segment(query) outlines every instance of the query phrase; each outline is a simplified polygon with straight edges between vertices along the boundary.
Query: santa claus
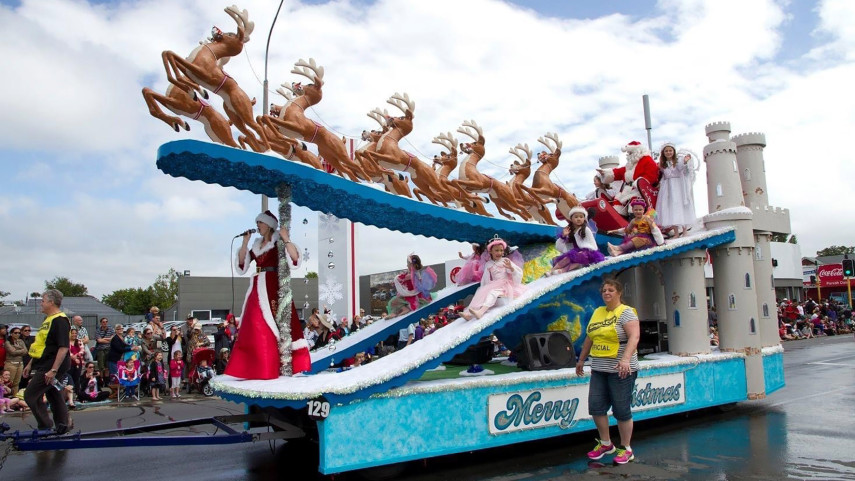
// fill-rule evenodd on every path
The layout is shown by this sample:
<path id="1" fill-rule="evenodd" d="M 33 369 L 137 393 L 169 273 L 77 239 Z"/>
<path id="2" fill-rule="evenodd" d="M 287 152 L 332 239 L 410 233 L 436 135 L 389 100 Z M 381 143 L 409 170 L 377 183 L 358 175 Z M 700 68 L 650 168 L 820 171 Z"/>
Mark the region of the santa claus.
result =
<path id="1" fill-rule="evenodd" d="M 608 184 L 616 180 L 625 182 L 612 201 L 616 211 L 625 216 L 629 213 L 629 203 L 634 198 L 642 198 L 650 207 L 655 207 L 658 181 L 659 177 L 659 168 L 648 150 L 639 141 L 632 141 L 620 149 L 626 153 L 627 162 L 625 166 L 612 169 L 597 169 L 602 178 L 603 183 Z"/>

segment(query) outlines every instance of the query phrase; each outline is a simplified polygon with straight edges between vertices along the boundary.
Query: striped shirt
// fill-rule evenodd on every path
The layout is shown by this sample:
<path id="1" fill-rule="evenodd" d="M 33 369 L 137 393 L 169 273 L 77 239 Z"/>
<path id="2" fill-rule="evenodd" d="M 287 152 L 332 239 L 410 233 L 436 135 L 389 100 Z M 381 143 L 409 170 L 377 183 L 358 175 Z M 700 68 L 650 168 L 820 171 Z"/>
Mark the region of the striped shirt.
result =
<path id="1" fill-rule="evenodd" d="M 627 344 L 628 337 L 624 328 L 624 324 L 628 322 L 634 321 L 638 322 L 639 320 L 633 309 L 628 307 L 622 313 L 616 328 L 620 344 L 618 353 L 616 358 L 604 358 L 590 357 L 591 361 L 591 370 L 596 371 L 614 373 L 618 372 L 617 366 L 619 360 L 623 357 Z M 637 348 L 630 359 L 630 368 L 632 372 L 638 371 L 639 368 Z"/>

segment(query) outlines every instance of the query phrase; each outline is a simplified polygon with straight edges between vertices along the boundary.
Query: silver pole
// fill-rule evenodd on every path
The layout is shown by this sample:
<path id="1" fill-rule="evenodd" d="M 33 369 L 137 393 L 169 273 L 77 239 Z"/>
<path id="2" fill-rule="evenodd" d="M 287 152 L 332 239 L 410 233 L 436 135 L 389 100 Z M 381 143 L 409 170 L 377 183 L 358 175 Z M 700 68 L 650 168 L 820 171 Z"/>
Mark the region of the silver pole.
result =
<path id="1" fill-rule="evenodd" d="M 647 134 L 648 148 L 652 153 L 651 121 L 650 114 L 649 97 L 646 93 L 643 96 L 643 104 L 645 127 Z"/>
<path id="2" fill-rule="evenodd" d="M 268 86 L 268 60 L 269 48 L 272 32 L 284 1 L 285 0 L 281 0 L 278 8 L 271 25 L 267 40 L 265 52 L 264 67 L 263 94 L 263 115 L 268 115 L 269 111 Z M 268 198 L 266 195 L 262 195 L 261 202 L 261 211 L 264 212 L 268 210 Z"/>

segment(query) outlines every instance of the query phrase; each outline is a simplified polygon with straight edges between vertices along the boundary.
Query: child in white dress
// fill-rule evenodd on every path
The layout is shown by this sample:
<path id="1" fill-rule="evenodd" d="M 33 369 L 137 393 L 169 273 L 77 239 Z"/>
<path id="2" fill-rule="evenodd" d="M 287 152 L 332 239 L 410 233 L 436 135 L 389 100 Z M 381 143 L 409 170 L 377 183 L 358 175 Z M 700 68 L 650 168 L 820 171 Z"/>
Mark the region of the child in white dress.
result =
<path id="1" fill-rule="evenodd" d="M 684 235 L 696 221 L 696 217 L 693 198 L 693 186 L 695 175 L 696 165 L 690 152 L 686 151 L 678 152 L 673 143 L 665 143 L 660 150 L 659 162 L 660 176 L 660 187 L 656 205 L 657 215 L 656 221 L 662 228 L 663 232 L 668 232 L 677 237 Z"/>

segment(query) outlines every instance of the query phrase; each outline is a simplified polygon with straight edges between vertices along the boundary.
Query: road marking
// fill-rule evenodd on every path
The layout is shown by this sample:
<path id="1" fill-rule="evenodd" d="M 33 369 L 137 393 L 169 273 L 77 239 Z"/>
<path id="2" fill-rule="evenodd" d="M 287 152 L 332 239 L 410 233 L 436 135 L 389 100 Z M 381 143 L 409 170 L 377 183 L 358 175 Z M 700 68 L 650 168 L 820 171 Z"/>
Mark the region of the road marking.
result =
<path id="1" fill-rule="evenodd" d="M 835 366 L 852 367 L 852 364 L 835 363 L 827 362 L 811 362 L 807 364 L 814 365 L 824 365 Z"/>

